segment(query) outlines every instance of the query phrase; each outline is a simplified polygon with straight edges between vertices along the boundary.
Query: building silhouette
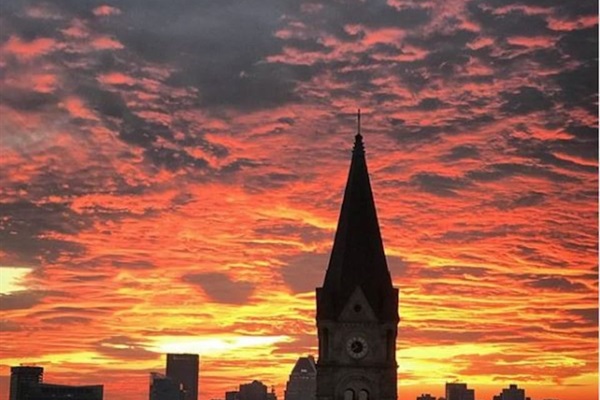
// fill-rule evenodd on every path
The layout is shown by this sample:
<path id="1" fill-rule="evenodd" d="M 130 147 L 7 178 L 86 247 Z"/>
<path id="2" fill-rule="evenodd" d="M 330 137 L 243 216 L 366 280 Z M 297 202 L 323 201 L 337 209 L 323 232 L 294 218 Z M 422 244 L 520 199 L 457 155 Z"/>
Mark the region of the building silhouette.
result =
<path id="1" fill-rule="evenodd" d="M 300 357 L 297 361 L 289 377 L 284 395 L 284 400 L 316 400 L 316 366 L 313 356 L 307 357 Z"/>
<path id="2" fill-rule="evenodd" d="M 43 381 L 43 368 L 35 366 L 18 366 L 14 367 L 11 367 L 10 392 L 9 400 L 18 400 L 25 399 L 29 386 L 36 384 L 41 384 Z"/>
<path id="3" fill-rule="evenodd" d="M 16 367 L 11 367 L 10 394 L 9 400 L 103 400 L 103 385 L 83 386 L 75 386 L 45 383 L 43 381 L 43 368 L 32 366 L 20 366 Z"/>
<path id="4" fill-rule="evenodd" d="M 362 137 L 360 133 L 360 113 L 358 119 L 358 131 L 355 140 L 349 173 L 330 259 L 322 287 L 316 289 L 317 314 L 316 319 L 318 332 L 319 354 L 317 365 L 317 400 L 337 399 L 352 400 L 397 400 L 396 336 L 398 320 L 398 289 L 394 288 L 388 268 L 369 179 Z"/>
<path id="5" fill-rule="evenodd" d="M 278 400 L 274 392 L 275 391 L 268 392 L 268 387 L 259 381 L 255 380 L 250 383 L 246 384 L 241 384 L 239 387 L 239 391 L 230 391 L 225 393 L 225 400 Z"/>
<path id="6" fill-rule="evenodd" d="M 150 375 L 149 400 L 185 400 L 185 392 L 181 384 L 175 381 L 171 378 L 162 374 L 155 372 L 151 372 Z"/>
<path id="7" fill-rule="evenodd" d="M 468 385 L 465 383 L 446 383 L 445 390 L 445 400 L 475 400 L 475 393 L 474 389 L 468 389 Z"/>
<path id="8" fill-rule="evenodd" d="M 181 384 L 185 392 L 185 396 L 184 400 L 198 400 L 198 387 L 199 365 L 199 358 L 198 354 L 167 354 L 166 369 L 166 376 L 170 378 L 178 384 Z"/>
<path id="9" fill-rule="evenodd" d="M 436 397 L 433 396 L 429 394 L 422 394 L 415 399 L 417 400 L 436 400 Z"/>
<path id="10" fill-rule="evenodd" d="M 225 393 L 225 400 L 237 400 L 238 398 L 238 391 L 229 391 Z"/>
<path id="11" fill-rule="evenodd" d="M 502 392 L 500 394 L 493 397 L 493 400 L 529 400 L 529 398 L 525 396 L 525 390 L 518 388 L 518 386 L 514 384 L 510 384 L 508 388 L 502 389 Z"/>

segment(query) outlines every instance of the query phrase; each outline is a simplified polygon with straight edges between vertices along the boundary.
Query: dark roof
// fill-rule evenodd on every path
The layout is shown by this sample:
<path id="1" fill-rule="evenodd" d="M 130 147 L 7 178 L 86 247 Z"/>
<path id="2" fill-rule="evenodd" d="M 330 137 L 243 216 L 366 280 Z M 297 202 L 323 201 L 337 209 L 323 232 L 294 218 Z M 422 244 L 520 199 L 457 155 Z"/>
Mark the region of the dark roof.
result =
<path id="1" fill-rule="evenodd" d="M 357 287 L 361 288 L 372 308 L 380 321 L 396 321 L 398 317 L 397 308 L 397 292 L 393 287 L 386 260 L 367 168 L 362 137 L 360 133 L 356 135 L 348 179 L 346 186 L 333 247 L 323 287 L 318 290 L 318 318 L 333 319 L 337 318 L 348 300 Z"/>
<path id="2" fill-rule="evenodd" d="M 316 368 L 315 363 L 313 357 L 300 357 L 296 363 L 292 371 L 292 374 L 312 374 L 316 373 Z"/>

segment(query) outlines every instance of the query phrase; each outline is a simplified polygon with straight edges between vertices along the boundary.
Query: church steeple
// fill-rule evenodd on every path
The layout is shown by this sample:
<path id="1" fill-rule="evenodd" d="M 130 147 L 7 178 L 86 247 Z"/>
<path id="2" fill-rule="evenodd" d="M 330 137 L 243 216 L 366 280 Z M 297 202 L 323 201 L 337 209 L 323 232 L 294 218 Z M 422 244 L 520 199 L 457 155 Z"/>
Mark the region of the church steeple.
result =
<path id="1" fill-rule="evenodd" d="M 319 356 L 317 364 L 317 400 L 338 400 L 342 399 L 361 400 L 397 400 L 397 377 L 396 344 L 398 319 L 398 289 L 393 287 L 386 260 L 367 168 L 363 138 L 360 132 L 360 111 L 357 116 L 358 122 L 349 173 L 330 259 L 323 285 L 316 290 L 317 312 L 316 321 L 319 345 Z"/>
<path id="2" fill-rule="evenodd" d="M 367 168 L 363 139 L 360 130 L 360 111 L 359 109 L 357 133 L 355 139 L 350 168 L 331 256 L 323 286 L 319 291 L 317 318 L 336 319 L 352 294 L 359 287 L 380 321 L 397 321 L 397 293 L 393 287 L 386 260 Z"/>

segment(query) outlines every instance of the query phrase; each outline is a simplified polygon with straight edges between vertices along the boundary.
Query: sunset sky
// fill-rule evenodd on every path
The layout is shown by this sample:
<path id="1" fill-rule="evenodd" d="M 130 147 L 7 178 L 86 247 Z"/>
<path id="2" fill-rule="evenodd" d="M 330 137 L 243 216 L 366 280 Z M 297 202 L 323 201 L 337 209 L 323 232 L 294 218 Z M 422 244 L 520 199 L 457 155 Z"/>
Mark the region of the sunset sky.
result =
<path id="1" fill-rule="evenodd" d="M 299 355 L 317 354 L 314 290 L 323 280 L 339 212 L 356 126 L 355 111 L 361 107 L 367 160 L 388 262 L 395 285 L 400 288 L 399 373 L 400 400 L 410 400 L 423 391 L 442 397 L 444 382 L 459 379 L 475 388 L 478 400 L 488 399 L 512 382 L 524 387 L 533 399 L 588 400 L 598 399 L 598 41 L 598 6 L 595 0 L 405 0 L 257 1 L 227 0 L 34 1 L 4 0 L 0 5 L 0 399 L 8 399 L 9 367 L 23 363 L 44 366 L 48 383 L 105 384 L 105 400 L 147 400 L 149 371 L 163 371 L 166 351 L 201 353 L 200 399 L 209 400 L 255 378 L 275 387 L 281 400 L 286 379 Z"/>

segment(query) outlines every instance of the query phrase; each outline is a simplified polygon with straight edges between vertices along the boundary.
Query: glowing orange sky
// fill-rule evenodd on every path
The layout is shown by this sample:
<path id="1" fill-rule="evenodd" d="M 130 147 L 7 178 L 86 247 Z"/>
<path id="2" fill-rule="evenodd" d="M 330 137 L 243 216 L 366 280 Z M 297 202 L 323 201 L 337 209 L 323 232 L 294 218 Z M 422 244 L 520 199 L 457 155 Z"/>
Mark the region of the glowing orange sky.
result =
<path id="1" fill-rule="evenodd" d="M 598 261 L 597 2 L 587 1 L 454 0 L 442 2 L 399 0 L 363 2 L 193 2 L 22 2 L 10 0 L 0 4 L 0 275 L 0 399 L 7 398 L 9 366 L 32 362 L 45 368 L 47 382 L 105 385 L 106 400 L 142 400 L 148 397 L 148 371 L 163 371 L 165 351 L 201 353 L 201 399 L 217 398 L 254 378 L 275 386 L 280 397 L 296 357 L 315 353 L 314 288 L 322 283 L 339 211 L 355 126 L 354 111 L 361 106 L 368 164 L 388 261 L 395 285 L 400 288 L 399 371 L 400 399 L 408 400 L 425 391 L 441 397 L 445 381 L 461 379 L 476 389 L 477 399 L 489 398 L 511 383 L 518 383 L 533 398 L 598 399 Z"/>

